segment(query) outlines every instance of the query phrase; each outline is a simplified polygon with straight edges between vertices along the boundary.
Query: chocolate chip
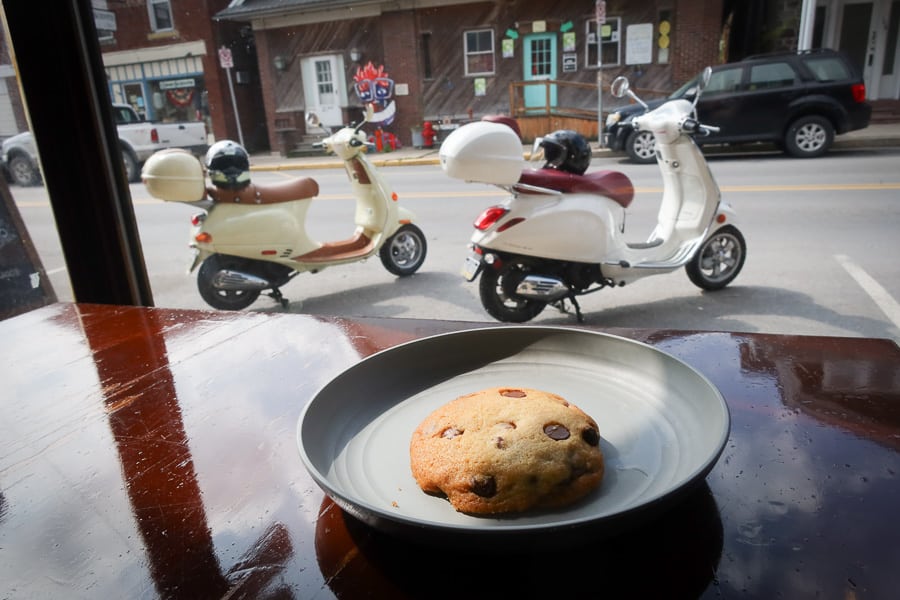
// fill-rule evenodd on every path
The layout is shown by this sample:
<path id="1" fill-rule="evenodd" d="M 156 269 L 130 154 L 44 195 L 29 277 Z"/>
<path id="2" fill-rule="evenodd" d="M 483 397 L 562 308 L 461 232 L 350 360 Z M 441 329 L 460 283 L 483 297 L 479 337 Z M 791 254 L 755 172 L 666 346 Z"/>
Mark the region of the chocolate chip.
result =
<path id="1" fill-rule="evenodd" d="M 462 434 L 462 431 L 453 427 L 449 427 L 441 433 L 441 438 L 451 439 L 457 436 Z"/>
<path id="2" fill-rule="evenodd" d="M 515 389 L 503 389 L 499 394 L 505 397 L 520 398 L 526 397 L 526 394 L 524 391 Z"/>
<path id="3" fill-rule="evenodd" d="M 585 428 L 582 432 L 582 438 L 588 445 L 593 446 L 597 446 L 599 443 L 599 434 L 597 430 L 589 427 L 590 428 Z"/>
<path id="4" fill-rule="evenodd" d="M 487 498 L 493 497 L 497 493 L 496 482 L 493 476 L 487 475 L 474 475 L 471 481 L 472 492 L 482 497 Z"/>
<path id="5" fill-rule="evenodd" d="M 555 440 L 561 441 L 570 438 L 570 431 L 563 425 L 555 423 L 551 423 L 544 426 L 543 430 L 546 435 Z"/>
<path id="6" fill-rule="evenodd" d="M 495 448 L 502 449 L 506 447 L 506 443 L 504 439 L 500 436 L 496 436 L 494 439 Z"/>

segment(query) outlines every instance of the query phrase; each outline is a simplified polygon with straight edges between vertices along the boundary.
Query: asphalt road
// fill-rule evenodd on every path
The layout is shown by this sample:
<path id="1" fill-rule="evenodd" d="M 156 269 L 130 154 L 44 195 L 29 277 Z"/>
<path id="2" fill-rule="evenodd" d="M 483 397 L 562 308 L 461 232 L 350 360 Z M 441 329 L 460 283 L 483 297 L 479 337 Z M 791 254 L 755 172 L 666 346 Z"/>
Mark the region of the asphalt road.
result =
<path id="1" fill-rule="evenodd" d="M 580 299 L 586 324 L 609 328 L 626 327 L 873 337 L 888 337 L 900 342 L 900 175 L 900 149 L 854 149 L 811 160 L 790 159 L 778 154 L 712 156 L 709 163 L 726 199 L 736 208 L 749 249 L 744 271 L 726 290 L 706 293 L 691 284 L 683 270 L 644 279 L 623 288 L 605 289 Z M 400 196 L 400 202 L 415 212 L 429 243 L 428 256 L 419 274 L 401 280 L 386 272 L 377 257 L 366 262 L 330 268 L 315 274 L 303 273 L 283 288 L 291 313 L 441 319 L 493 322 L 480 306 L 476 284 L 464 282 L 459 273 L 474 219 L 486 205 L 502 200 L 502 190 L 448 179 L 437 166 L 403 166 L 381 170 Z M 139 183 L 131 188 L 156 306 L 207 309 L 185 268 L 191 257 L 187 247 L 188 220 L 196 208 L 151 199 Z M 321 192 L 309 211 L 308 231 L 313 238 L 325 241 L 347 238 L 353 230 L 353 203 L 344 171 L 337 169 L 294 172 L 254 172 L 257 181 L 278 181 L 298 174 L 318 179 Z M 72 300 L 44 189 L 12 187 L 13 195 L 61 301 Z M 638 191 L 626 223 L 628 241 L 643 241 L 652 229 L 662 190 L 656 165 L 633 165 L 611 156 L 594 160 L 591 169 L 618 169 L 630 175 Z M 532 324 L 576 324 L 575 316 L 548 307 Z M 282 307 L 263 296 L 248 311 L 282 311 Z"/>

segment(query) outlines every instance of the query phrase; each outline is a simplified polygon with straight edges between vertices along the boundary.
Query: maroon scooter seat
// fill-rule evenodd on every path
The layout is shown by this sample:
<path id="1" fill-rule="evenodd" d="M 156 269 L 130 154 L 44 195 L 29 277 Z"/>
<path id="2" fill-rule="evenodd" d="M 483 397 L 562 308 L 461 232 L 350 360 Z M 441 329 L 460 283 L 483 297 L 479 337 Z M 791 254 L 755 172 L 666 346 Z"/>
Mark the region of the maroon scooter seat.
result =
<path id="1" fill-rule="evenodd" d="M 624 208 L 628 207 L 632 201 L 634 196 L 633 184 L 626 175 L 618 171 L 604 170 L 578 175 L 550 168 L 524 170 L 518 182 L 514 187 L 517 192 L 535 194 L 541 192 L 530 188 L 541 188 L 563 193 L 579 193 L 599 195 L 612 199 Z"/>

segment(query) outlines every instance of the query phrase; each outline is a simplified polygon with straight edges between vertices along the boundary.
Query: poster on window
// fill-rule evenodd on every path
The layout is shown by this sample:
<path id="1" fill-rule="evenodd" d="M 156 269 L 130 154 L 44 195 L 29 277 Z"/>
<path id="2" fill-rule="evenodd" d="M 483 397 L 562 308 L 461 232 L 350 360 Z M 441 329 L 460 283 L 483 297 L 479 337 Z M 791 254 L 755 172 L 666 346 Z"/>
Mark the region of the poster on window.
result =
<path id="1" fill-rule="evenodd" d="M 626 29 L 626 65 L 634 65 L 649 64 L 652 62 L 653 34 L 653 24 L 646 24 L 629 25 Z"/>

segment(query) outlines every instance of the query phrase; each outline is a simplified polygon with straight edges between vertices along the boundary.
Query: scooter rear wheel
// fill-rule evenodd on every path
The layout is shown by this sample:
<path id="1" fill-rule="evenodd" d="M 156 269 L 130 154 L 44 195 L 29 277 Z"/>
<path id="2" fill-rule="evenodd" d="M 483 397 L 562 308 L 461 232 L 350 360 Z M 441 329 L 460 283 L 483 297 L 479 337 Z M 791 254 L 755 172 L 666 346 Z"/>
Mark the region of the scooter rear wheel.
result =
<path id="1" fill-rule="evenodd" d="M 216 274 L 223 269 L 234 270 L 241 270 L 245 263 L 240 258 L 217 254 L 213 254 L 205 259 L 198 270 L 197 283 L 199 292 L 204 301 L 212 307 L 221 310 L 230 310 L 234 311 L 241 310 L 251 305 L 260 296 L 261 290 L 229 290 L 219 289 L 214 286 L 213 281 Z"/>
<path id="2" fill-rule="evenodd" d="M 412 224 L 406 224 L 401 227 L 389 238 L 385 242 L 380 249 L 379 255 L 383 265 L 392 274 L 402 277 L 411 275 L 417 271 L 424 262 L 427 251 L 427 243 L 423 232 L 416 226 Z"/>
<path id="3" fill-rule="evenodd" d="M 688 277 L 694 284 L 703 289 L 712 291 L 722 289 L 737 277 L 743 266 L 746 256 L 746 243 L 743 236 L 737 228 L 730 226 L 725 226 L 715 232 L 705 240 L 693 258 L 685 267 Z"/>
<path id="4" fill-rule="evenodd" d="M 489 265 L 483 270 L 479 284 L 480 299 L 485 310 L 498 321 L 520 323 L 528 321 L 540 314 L 546 306 L 546 303 L 530 299 L 515 297 L 514 291 L 525 275 L 532 271 L 531 266 L 528 261 L 520 258 L 510 258 L 498 268 Z"/>

